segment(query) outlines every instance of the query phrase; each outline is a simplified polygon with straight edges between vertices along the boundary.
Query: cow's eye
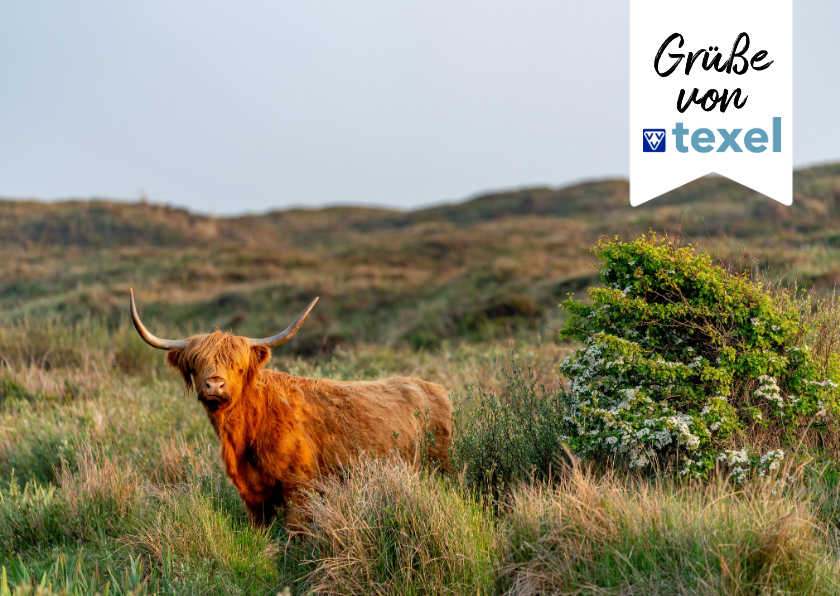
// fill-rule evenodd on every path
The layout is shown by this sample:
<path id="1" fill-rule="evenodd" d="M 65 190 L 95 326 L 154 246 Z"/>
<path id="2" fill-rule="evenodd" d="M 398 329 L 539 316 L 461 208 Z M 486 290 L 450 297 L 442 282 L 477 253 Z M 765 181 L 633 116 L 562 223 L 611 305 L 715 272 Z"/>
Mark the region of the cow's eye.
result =
<path id="1" fill-rule="evenodd" d="M 240 367 L 239 372 L 240 375 L 244 373 L 244 369 L 242 367 L 241 369 Z"/>

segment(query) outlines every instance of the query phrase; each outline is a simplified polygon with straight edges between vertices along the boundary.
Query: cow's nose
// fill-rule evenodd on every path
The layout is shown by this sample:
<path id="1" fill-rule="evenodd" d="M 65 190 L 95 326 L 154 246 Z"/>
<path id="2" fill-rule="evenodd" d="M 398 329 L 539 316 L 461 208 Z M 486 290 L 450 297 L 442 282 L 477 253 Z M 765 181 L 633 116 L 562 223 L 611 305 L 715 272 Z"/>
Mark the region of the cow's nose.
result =
<path id="1" fill-rule="evenodd" d="M 205 395 L 217 395 L 221 396 L 225 388 L 225 382 L 223 379 L 213 378 L 205 381 L 204 385 Z"/>

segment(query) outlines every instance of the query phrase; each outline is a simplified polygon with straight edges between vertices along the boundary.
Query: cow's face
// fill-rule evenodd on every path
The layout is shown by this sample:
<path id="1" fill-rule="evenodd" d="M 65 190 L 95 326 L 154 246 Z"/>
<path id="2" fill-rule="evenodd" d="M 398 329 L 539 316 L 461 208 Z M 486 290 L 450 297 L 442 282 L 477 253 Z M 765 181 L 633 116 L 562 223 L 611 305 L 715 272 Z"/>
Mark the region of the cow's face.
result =
<path id="1" fill-rule="evenodd" d="M 173 340 L 160 338 L 150 333 L 143 324 L 136 309 L 133 290 L 130 290 L 129 306 L 133 324 L 141 338 L 152 347 L 168 351 L 167 359 L 169 364 L 180 371 L 188 388 L 195 388 L 199 399 L 211 414 L 227 409 L 241 399 L 243 392 L 258 385 L 259 369 L 270 359 L 270 350 L 287 342 L 299 329 L 318 300 L 317 296 L 291 325 L 279 334 L 260 339 L 249 339 L 218 331 L 211 334 L 194 336 L 188 339 Z"/>
<path id="2" fill-rule="evenodd" d="M 167 355 L 168 364 L 179 370 L 188 388 L 196 389 L 198 398 L 210 413 L 218 413 L 230 407 L 240 399 L 244 390 L 253 384 L 261 368 L 270 358 L 270 349 L 263 346 L 251 346 L 248 339 L 217 331 L 211 334 L 194 336 L 189 339 L 186 348 L 170 350 Z"/>

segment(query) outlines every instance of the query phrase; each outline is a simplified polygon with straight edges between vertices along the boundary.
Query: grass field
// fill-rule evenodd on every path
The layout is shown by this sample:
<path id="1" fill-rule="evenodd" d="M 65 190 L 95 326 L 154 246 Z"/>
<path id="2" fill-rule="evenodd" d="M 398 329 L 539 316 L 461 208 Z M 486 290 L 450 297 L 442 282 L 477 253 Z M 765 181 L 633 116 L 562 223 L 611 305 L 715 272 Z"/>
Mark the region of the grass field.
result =
<path id="1" fill-rule="evenodd" d="M 81 594 L 107 593 L 214 594 L 393 594 L 840 594 L 840 496 L 833 466 L 782 492 L 769 481 L 744 487 L 723 480 L 705 485 L 646 479 L 601 469 L 573 468 L 547 484 L 525 481 L 490 495 L 468 484 L 466 473 L 444 478 L 398 463 L 368 460 L 341 482 L 325 481 L 311 506 L 315 523 L 308 535 L 291 539 L 281 527 L 253 530 L 219 462 L 217 440 L 200 405 L 165 364 L 161 353 L 145 346 L 127 322 L 127 288 L 134 287 L 145 324 L 161 335 L 176 336 L 220 327 L 245 335 L 268 335 L 281 331 L 316 294 L 322 299 L 296 339 L 275 352 L 270 367 L 300 375 L 350 380 L 412 375 L 442 384 L 460 408 L 460 429 L 478 400 L 507 399 L 529 390 L 513 368 L 535 370 L 549 397 L 563 388 L 557 367 L 575 347 L 556 338 L 565 316 L 558 304 L 570 291 L 580 296 L 597 281 L 589 249 L 600 235 L 631 237 L 650 228 L 682 231 L 737 259 L 743 253 L 771 274 L 793 276 L 814 293 L 826 293 L 840 277 L 840 165 L 796 172 L 794 207 L 781 207 L 721 178 L 706 178 L 646 207 L 629 209 L 625 181 L 595 182 L 564 189 L 533 189 L 481 197 L 465 203 L 409 213 L 351 208 L 273 213 L 234 219 L 213 219 L 166 207 L 141 204 L 0 202 L 0 554 L 9 587 L 44 583 Z"/>
<path id="2" fill-rule="evenodd" d="M 22 584 L 31 578 L 92 593 L 109 581 L 111 593 L 147 590 L 164 594 L 275 594 L 290 586 L 294 593 L 469 594 L 574 594 L 583 589 L 592 594 L 833 594 L 840 590 L 837 559 L 840 516 L 834 478 L 780 494 L 770 485 L 745 489 L 722 482 L 709 488 L 576 472 L 552 487 L 524 484 L 496 504 L 450 479 L 423 476 L 409 466 L 370 461 L 343 483 L 326 482 L 312 506 L 316 525 L 308 537 L 290 540 L 281 527 L 253 531 L 218 459 L 216 439 L 199 404 L 162 365 L 158 353 L 135 352 L 135 359 L 118 364 L 113 354 L 135 339 L 124 328 L 107 337 L 101 329 L 75 328 L 73 366 L 50 368 L 10 361 L 0 388 L 0 475 L 5 489 L 0 492 L 0 542 L 10 582 Z M 345 379 L 363 379 L 409 373 L 449 385 L 455 397 L 472 395 L 477 384 L 504 395 L 510 355 L 540 368 L 549 387 L 558 387 L 554 365 L 569 349 L 552 343 L 514 345 L 507 342 L 466 345 L 423 354 L 389 348 L 361 347 L 319 360 L 279 359 L 273 366 L 295 373 Z M 70 358 L 70 350 L 58 341 L 54 347 Z"/>

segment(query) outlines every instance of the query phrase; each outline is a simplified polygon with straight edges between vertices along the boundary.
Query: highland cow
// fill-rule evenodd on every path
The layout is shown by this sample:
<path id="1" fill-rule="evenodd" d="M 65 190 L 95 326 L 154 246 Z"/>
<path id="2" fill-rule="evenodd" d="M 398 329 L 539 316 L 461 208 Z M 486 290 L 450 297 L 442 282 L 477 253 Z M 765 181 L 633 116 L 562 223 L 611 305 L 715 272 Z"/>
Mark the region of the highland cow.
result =
<path id="1" fill-rule="evenodd" d="M 419 445 L 428 445 L 428 456 L 448 470 L 452 425 L 452 406 L 442 386 L 413 378 L 396 378 L 372 382 L 343 382 L 299 377 L 264 369 L 273 348 L 287 342 L 301 326 L 318 299 L 313 300 L 293 324 L 277 336 L 254 340 L 219 331 L 182 340 L 168 340 L 155 337 L 145 327 L 138 316 L 132 290 L 130 294 L 131 317 L 139 335 L 152 347 L 168 350 L 167 362 L 181 373 L 188 390 L 194 388 L 221 443 L 221 454 L 228 476 L 239 492 L 254 526 L 271 524 L 277 506 L 284 508 L 286 527 L 299 527 L 299 508 L 317 476 L 332 474 L 364 453 L 385 456 L 398 452 L 402 457 L 417 458 Z"/>

